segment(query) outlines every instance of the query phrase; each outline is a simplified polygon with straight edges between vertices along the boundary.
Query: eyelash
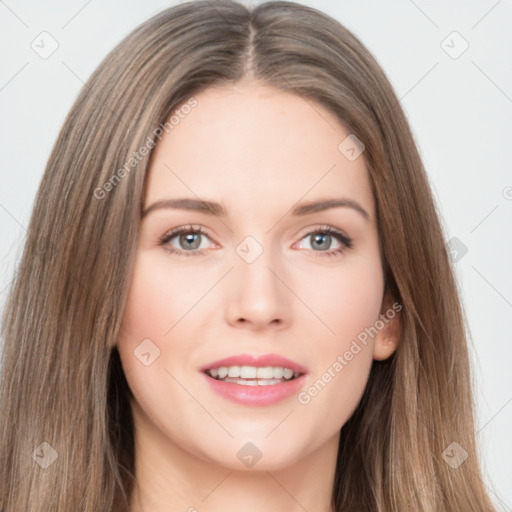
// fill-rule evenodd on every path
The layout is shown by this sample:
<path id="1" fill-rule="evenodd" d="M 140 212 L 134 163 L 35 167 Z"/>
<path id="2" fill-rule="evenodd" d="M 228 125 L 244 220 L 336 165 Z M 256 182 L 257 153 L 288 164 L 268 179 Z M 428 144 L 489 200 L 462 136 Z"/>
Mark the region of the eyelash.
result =
<path id="1" fill-rule="evenodd" d="M 352 248 L 353 239 L 344 234 L 336 229 L 329 226 L 318 226 L 306 233 L 301 239 L 305 238 L 314 234 L 325 234 L 332 236 L 340 242 L 342 246 L 340 248 L 328 251 L 313 251 L 315 256 L 324 257 L 330 257 L 339 255 L 343 253 L 348 249 Z M 198 234 L 208 236 L 206 232 L 204 232 L 200 226 L 196 227 L 191 225 L 178 228 L 166 234 L 159 238 L 159 245 L 163 246 L 165 251 L 181 256 L 202 256 L 205 250 L 187 251 L 178 250 L 167 245 L 169 241 L 179 235 L 186 233 Z"/>

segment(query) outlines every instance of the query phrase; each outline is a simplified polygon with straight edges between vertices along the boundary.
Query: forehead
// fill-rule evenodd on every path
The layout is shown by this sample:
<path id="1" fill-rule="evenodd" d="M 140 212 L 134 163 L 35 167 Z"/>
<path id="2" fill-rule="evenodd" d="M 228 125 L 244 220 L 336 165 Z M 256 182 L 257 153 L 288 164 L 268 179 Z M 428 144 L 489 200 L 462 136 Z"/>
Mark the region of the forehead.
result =
<path id="1" fill-rule="evenodd" d="M 164 134 L 154 151 L 148 176 L 146 205 L 161 199 L 196 195 L 202 199 L 213 199 L 235 210 L 257 205 L 259 210 L 277 207 L 280 211 L 302 200 L 311 200 L 321 197 L 348 197 L 361 202 L 373 218 L 373 198 L 363 156 L 350 160 L 339 147 L 351 134 L 334 114 L 313 100 L 268 86 L 251 83 L 241 83 L 227 86 L 213 87 L 193 96 L 197 103 L 193 108 L 184 110 L 175 120 L 172 130 Z"/>

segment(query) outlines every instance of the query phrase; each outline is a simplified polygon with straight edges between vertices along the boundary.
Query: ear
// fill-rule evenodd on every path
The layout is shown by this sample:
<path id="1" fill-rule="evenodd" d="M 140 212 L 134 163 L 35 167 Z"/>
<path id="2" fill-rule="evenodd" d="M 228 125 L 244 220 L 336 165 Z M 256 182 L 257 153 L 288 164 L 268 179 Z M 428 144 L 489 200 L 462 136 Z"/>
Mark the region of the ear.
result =
<path id="1" fill-rule="evenodd" d="M 402 305 L 398 302 L 393 300 L 390 294 L 386 293 L 384 296 L 379 317 L 380 321 L 378 325 L 382 327 L 378 331 L 374 338 L 373 358 L 377 360 L 384 360 L 391 356 L 398 347 L 402 332 L 402 326 L 401 315 Z"/>

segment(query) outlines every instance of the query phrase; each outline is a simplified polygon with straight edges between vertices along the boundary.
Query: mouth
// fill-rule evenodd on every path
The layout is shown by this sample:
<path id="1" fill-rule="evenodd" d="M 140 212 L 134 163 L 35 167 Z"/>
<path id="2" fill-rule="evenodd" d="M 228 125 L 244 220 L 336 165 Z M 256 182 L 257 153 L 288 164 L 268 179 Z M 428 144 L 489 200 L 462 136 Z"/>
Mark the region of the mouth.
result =
<path id="1" fill-rule="evenodd" d="M 207 384 L 212 391 L 223 398 L 238 404 L 246 406 L 268 406 L 290 398 L 305 386 L 308 371 L 306 367 L 280 354 L 267 354 L 255 356 L 247 353 L 235 355 L 208 363 L 199 369 L 203 374 Z"/>
<path id="2" fill-rule="evenodd" d="M 235 366 L 221 366 L 204 370 L 205 374 L 214 380 L 246 386 L 271 386 L 295 380 L 305 374 L 286 367 L 278 366 L 268 366 L 262 367 L 242 365 L 244 366 L 233 365 Z"/>

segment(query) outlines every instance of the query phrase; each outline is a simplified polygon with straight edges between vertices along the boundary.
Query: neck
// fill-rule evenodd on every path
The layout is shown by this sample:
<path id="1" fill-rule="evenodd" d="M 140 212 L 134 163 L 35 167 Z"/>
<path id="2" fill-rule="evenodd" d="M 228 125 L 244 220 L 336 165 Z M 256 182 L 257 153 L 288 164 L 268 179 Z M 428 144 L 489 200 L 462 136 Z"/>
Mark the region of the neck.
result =
<path id="1" fill-rule="evenodd" d="M 131 500 L 130 512 L 166 512 L 170 510 L 181 510 L 189 512 L 217 512 L 244 508 L 244 512 L 277 511 L 301 512 L 305 510 L 319 512 L 334 512 L 331 503 L 339 434 L 312 452 L 290 458 L 290 464 L 276 466 L 270 456 L 266 462 L 264 456 L 251 468 L 246 468 L 235 458 L 231 461 L 221 453 L 229 447 L 219 446 L 219 461 L 210 460 L 200 453 L 195 452 L 193 447 L 184 446 L 170 439 L 152 424 L 135 402 L 133 406 L 135 429 L 135 467 L 136 485 Z M 227 462 L 222 466 L 223 458 Z"/>

